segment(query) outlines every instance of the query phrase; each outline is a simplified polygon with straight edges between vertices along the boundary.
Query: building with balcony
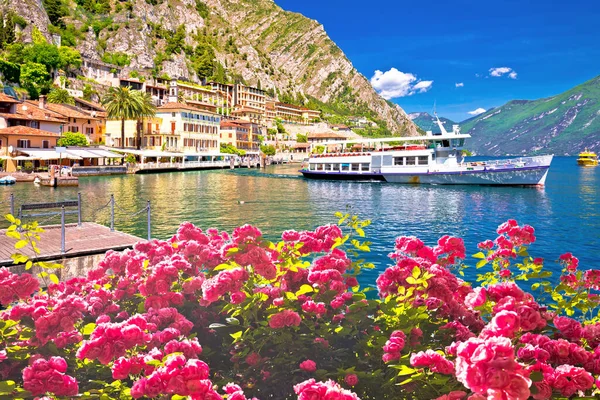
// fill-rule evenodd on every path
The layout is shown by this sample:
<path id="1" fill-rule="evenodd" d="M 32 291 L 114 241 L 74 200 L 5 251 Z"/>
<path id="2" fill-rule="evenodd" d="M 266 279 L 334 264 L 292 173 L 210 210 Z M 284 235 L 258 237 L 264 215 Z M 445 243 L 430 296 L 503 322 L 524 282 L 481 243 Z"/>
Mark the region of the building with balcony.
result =
<path id="1" fill-rule="evenodd" d="M 265 109 L 267 96 L 266 92 L 260 89 L 251 87 L 241 84 L 235 84 L 233 87 L 233 104 L 236 109 L 242 109 L 247 108 L 257 110 L 257 112 L 261 117 L 261 121 L 265 116 Z"/>
<path id="2" fill-rule="evenodd" d="M 94 80 L 101 84 L 111 86 L 116 86 L 120 85 L 119 76 L 121 68 L 112 64 L 105 63 L 99 60 L 94 60 L 86 57 L 82 57 L 82 61 L 81 70 L 86 78 Z"/>
<path id="3" fill-rule="evenodd" d="M 110 120 L 106 121 L 106 127 L 105 142 L 106 146 L 118 148 L 129 148 L 134 149 L 138 147 L 138 139 L 140 144 L 139 147 L 152 150 L 161 150 L 163 145 L 166 141 L 165 134 L 161 133 L 162 118 L 153 117 L 155 118 L 146 118 L 139 120 L 125 120 L 125 143 L 123 147 L 121 144 L 121 134 L 122 124 L 120 120 Z"/>
<path id="4" fill-rule="evenodd" d="M 170 102 L 158 108 L 156 116 L 162 119 L 162 122 L 160 130 L 161 134 L 165 136 L 166 142 L 165 150 L 191 153 L 196 152 L 220 152 L 220 125 L 221 117 L 217 114 L 191 106 L 191 105 L 175 102 Z"/>
<path id="5" fill-rule="evenodd" d="M 225 143 L 230 144 L 239 149 L 248 149 L 250 142 L 250 135 L 248 126 L 244 126 L 234 121 L 229 120 L 225 120 L 220 122 L 220 133 L 221 143 Z"/>

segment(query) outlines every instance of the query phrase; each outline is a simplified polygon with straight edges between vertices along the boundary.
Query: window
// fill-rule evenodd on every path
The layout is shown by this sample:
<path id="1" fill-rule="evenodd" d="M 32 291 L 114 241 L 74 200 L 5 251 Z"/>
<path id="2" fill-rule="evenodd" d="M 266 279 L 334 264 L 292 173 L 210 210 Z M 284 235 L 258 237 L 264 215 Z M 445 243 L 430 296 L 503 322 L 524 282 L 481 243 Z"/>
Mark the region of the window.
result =
<path id="1" fill-rule="evenodd" d="M 86 127 L 86 132 L 84 132 L 88 135 L 93 135 L 94 133 L 94 128 L 92 127 Z"/>
<path id="2" fill-rule="evenodd" d="M 325 164 L 325 171 L 331 171 L 331 169 L 332 165 L 330 164 Z"/>
<path id="3" fill-rule="evenodd" d="M 400 166 L 404 165 L 404 157 L 394 157 L 394 161 L 393 165 Z"/>
<path id="4" fill-rule="evenodd" d="M 47 140 L 43 140 L 42 143 L 42 148 L 47 149 L 49 148 L 49 141 Z"/>
<path id="5" fill-rule="evenodd" d="M 31 121 L 31 127 L 37 129 L 39 129 L 40 125 L 39 126 L 39 121 Z"/>
<path id="6" fill-rule="evenodd" d="M 338 172 L 340 168 L 340 164 L 332 164 L 332 171 Z"/>
<path id="7" fill-rule="evenodd" d="M 370 165 L 369 163 L 362 163 L 361 166 L 361 171 L 369 171 Z"/>
<path id="8" fill-rule="evenodd" d="M 419 156 L 417 159 L 418 166 L 419 165 L 428 165 L 428 156 Z"/>
<path id="9" fill-rule="evenodd" d="M 412 166 L 416 165 L 416 157 L 406 157 L 406 165 L 408 166 Z"/>
<path id="10" fill-rule="evenodd" d="M 3 142 L 1 138 L 0 140 L 0 147 L 4 146 L 3 145 Z"/>
<path id="11" fill-rule="evenodd" d="M 318 171 L 322 171 L 323 169 L 323 164 L 317 164 L 317 169 Z"/>
<path id="12" fill-rule="evenodd" d="M 351 169 L 353 171 L 359 171 L 360 167 L 360 164 L 352 164 Z"/>
<path id="13" fill-rule="evenodd" d="M 17 147 L 20 148 L 29 148 L 30 146 L 30 140 L 19 139 L 18 141 L 17 139 Z"/>
<path id="14" fill-rule="evenodd" d="M 75 133 L 79 132 L 79 127 L 77 126 L 69 126 L 68 131 L 71 132 Z"/>
<path id="15" fill-rule="evenodd" d="M 229 138 L 232 138 L 232 133 L 229 133 Z M 1 141 L 0 143 L 1 145 Z"/>
<path id="16" fill-rule="evenodd" d="M 172 117 L 176 117 L 176 113 L 174 112 L 172 112 Z"/>
<path id="17" fill-rule="evenodd" d="M 349 171 L 350 164 L 341 164 L 341 170 L 344 171 Z"/>

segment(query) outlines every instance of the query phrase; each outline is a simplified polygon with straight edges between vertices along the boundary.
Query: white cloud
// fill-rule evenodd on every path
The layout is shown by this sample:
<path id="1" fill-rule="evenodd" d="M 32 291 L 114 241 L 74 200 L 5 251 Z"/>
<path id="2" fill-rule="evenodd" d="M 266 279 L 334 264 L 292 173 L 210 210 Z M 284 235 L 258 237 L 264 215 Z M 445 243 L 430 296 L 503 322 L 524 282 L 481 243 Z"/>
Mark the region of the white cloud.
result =
<path id="1" fill-rule="evenodd" d="M 462 82 L 458 83 L 455 83 L 455 87 L 457 88 L 462 87 L 464 87 L 464 83 Z"/>
<path id="2" fill-rule="evenodd" d="M 513 68 L 507 67 L 498 67 L 494 68 L 490 68 L 489 73 L 490 76 L 495 77 L 501 77 L 505 75 L 512 79 L 516 79 L 517 77 L 517 72 L 512 69 Z"/>
<path id="3" fill-rule="evenodd" d="M 487 111 L 483 108 L 477 108 L 476 110 L 470 111 L 469 110 L 468 114 L 476 116 L 486 112 Z"/>
<path id="4" fill-rule="evenodd" d="M 378 70 L 376 70 L 370 81 L 374 89 L 384 98 L 389 100 L 390 99 L 401 97 L 410 96 L 416 93 L 424 93 L 431 89 L 433 81 L 424 81 L 418 80 L 416 76 L 410 73 L 404 73 L 395 68 L 392 68 L 385 72 Z"/>

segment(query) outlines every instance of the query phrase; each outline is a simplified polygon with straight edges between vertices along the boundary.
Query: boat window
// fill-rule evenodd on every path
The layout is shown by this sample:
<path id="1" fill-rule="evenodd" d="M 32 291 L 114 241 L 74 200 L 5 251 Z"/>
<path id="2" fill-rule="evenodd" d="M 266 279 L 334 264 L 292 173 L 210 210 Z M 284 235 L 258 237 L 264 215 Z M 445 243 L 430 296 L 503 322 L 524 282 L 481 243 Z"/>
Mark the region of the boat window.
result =
<path id="1" fill-rule="evenodd" d="M 460 139 L 459 142 L 459 147 L 463 147 L 464 145 L 464 141 L 465 141 L 464 139 Z"/>
<path id="2" fill-rule="evenodd" d="M 442 142 L 442 146 L 445 147 L 450 147 L 450 142 L 449 140 L 445 140 L 443 141 Z"/>
<path id="3" fill-rule="evenodd" d="M 361 164 L 352 164 L 352 171 L 359 171 L 360 165 Z"/>
<path id="4" fill-rule="evenodd" d="M 436 153 L 434 151 L 431 155 L 432 161 L 435 161 L 436 157 Z"/>
<path id="5" fill-rule="evenodd" d="M 428 156 L 419 156 L 417 162 L 418 160 L 418 165 L 428 165 Z"/>
<path id="6" fill-rule="evenodd" d="M 416 165 L 416 157 L 406 157 L 406 164 L 404 165 L 411 165 L 409 166 Z"/>
<path id="7" fill-rule="evenodd" d="M 394 157 L 394 165 L 404 165 L 404 157 Z"/>
<path id="8" fill-rule="evenodd" d="M 325 164 L 325 171 L 331 171 L 331 164 Z"/>
<path id="9" fill-rule="evenodd" d="M 341 164 L 331 164 L 332 168 L 332 171 L 337 171 L 335 172 L 339 171 L 340 165 Z"/>
<path id="10" fill-rule="evenodd" d="M 365 163 L 361 164 L 361 171 L 369 171 L 370 164 L 368 163 Z"/>
<path id="11" fill-rule="evenodd" d="M 313 170 L 313 172 L 316 168 L 316 164 L 309 164 L 309 170 Z"/>
<path id="12" fill-rule="evenodd" d="M 323 164 L 317 164 L 317 169 L 318 171 L 322 171 L 323 169 Z"/>
<path id="13" fill-rule="evenodd" d="M 341 164 L 341 170 L 344 171 L 349 171 L 349 164 Z"/>

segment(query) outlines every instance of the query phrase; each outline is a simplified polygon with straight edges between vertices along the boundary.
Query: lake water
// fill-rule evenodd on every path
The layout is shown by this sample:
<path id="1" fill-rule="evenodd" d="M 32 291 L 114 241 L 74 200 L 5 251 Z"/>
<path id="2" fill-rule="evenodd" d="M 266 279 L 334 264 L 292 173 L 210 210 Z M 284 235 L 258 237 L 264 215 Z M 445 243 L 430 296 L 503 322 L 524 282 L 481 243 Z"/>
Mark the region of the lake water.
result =
<path id="1" fill-rule="evenodd" d="M 574 157 L 555 157 L 544 188 L 457 186 L 419 186 L 356 182 L 310 181 L 303 179 L 297 172 L 298 166 L 272 166 L 265 170 L 227 170 L 80 178 L 80 187 L 53 189 L 22 183 L 9 187 L 0 187 L 0 201 L 6 201 L 10 193 L 14 193 L 17 205 L 26 202 L 44 202 L 75 198 L 81 191 L 84 207 L 84 220 L 92 220 L 109 225 L 108 209 L 93 212 L 108 202 L 111 192 L 122 210 L 118 210 L 116 226 L 119 230 L 146 237 L 145 212 L 132 219 L 124 213 L 132 213 L 144 207 L 148 199 L 152 205 L 152 237 L 167 238 L 174 233 L 180 222 L 189 221 L 203 228 L 214 227 L 230 231 L 235 227 L 247 223 L 256 225 L 273 240 L 285 229 L 312 229 L 319 225 L 337 221 L 333 213 L 351 208 L 352 212 L 373 222 L 366 232 L 372 243 L 372 251 L 367 258 L 381 270 L 388 265 L 387 255 L 393 248 L 395 238 L 402 235 L 415 235 L 433 246 L 439 237 L 446 234 L 459 236 L 465 239 L 468 255 L 477 252 L 476 244 L 485 239 L 495 239 L 495 227 L 510 218 L 534 226 L 538 240 L 529 253 L 546 259 L 549 266 L 564 252 L 570 251 L 580 258 L 581 268 L 600 268 L 596 253 L 600 248 L 600 168 L 578 168 Z M 378 271 L 370 271 L 361 278 L 366 283 L 373 283 Z M 2 203 L 2 212 L 8 212 L 8 204 Z"/>

